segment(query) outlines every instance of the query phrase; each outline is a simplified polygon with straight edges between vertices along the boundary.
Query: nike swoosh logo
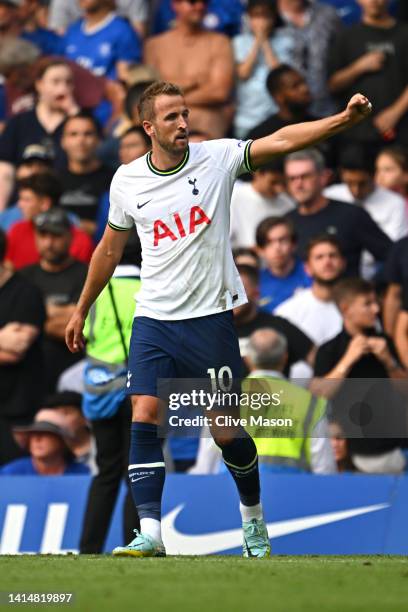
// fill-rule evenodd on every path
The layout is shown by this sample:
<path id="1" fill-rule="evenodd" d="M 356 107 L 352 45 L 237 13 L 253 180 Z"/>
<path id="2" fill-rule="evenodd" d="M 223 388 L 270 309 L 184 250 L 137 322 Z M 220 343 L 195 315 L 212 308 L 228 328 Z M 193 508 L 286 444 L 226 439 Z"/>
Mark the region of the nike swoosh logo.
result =
<path id="1" fill-rule="evenodd" d="M 182 503 L 166 515 L 162 520 L 164 538 L 167 554 L 174 555 L 207 555 L 221 552 L 242 546 L 242 528 L 211 533 L 191 535 L 182 533 L 176 529 L 175 522 L 184 507 Z M 388 508 L 391 504 L 383 503 L 346 510 L 327 513 L 268 523 L 267 526 L 269 538 L 276 538 L 336 522 L 346 520 L 353 517 L 378 511 Z"/>
<path id="2" fill-rule="evenodd" d="M 147 476 L 143 476 L 135 479 L 131 479 L 132 484 L 133 483 L 138 481 L 149 477 L 149 475 L 145 475 Z"/>
<path id="3" fill-rule="evenodd" d="M 152 201 L 153 200 L 148 200 L 148 201 L 142 204 L 137 204 L 137 209 L 140 209 L 147 205 L 148 203 Z"/>

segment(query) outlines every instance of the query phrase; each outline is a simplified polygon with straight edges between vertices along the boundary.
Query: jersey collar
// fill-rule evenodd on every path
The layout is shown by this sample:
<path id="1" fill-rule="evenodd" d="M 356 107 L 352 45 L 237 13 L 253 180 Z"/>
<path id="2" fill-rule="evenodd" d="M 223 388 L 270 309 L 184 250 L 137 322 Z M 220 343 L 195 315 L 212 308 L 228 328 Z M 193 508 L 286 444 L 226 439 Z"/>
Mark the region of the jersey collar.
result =
<path id="1" fill-rule="evenodd" d="M 177 173 L 184 168 L 188 161 L 189 157 L 189 149 L 188 147 L 183 158 L 179 164 L 173 168 L 169 169 L 170 170 L 163 171 L 155 167 L 151 160 L 152 154 L 151 150 L 148 154 L 146 158 L 149 169 L 154 173 L 161 176 L 167 176 L 172 175 Z"/>

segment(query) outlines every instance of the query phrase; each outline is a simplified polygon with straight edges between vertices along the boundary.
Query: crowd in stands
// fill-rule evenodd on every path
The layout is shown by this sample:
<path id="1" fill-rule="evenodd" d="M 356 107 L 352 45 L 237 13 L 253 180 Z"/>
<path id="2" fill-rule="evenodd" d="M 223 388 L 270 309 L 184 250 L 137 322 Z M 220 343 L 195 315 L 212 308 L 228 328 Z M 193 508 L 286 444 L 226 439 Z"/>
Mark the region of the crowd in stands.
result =
<path id="1" fill-rule="evenodd" d="M 125 396 L 127 349 L 133 314 L 132 298 L 140 284 L 141 247 L 135 231 L 130 249 L 86 325 L 88 345 L 84 354 L 71 354 L 64 343 L 64 331 L 81 291 L 92 252 L 104 232 L 109 208 L 109 185 L 116 169 L 148 153 L 151 144 L 140 123 L 136 106 L 143 90 L 155 80 L 168 80 L 182 87 L 190 111 L 191 143 L 217 138 L 258 139 L 288 125 L 326 116 L 341 110 L 354 93 L 361 92 L 373 103 L 372 117 L 331 140 L 272 162 L 235 183 L 231 206 L 231 244 L 249 302 L 233 311 L 243 359 L 243 377 L 258 373 L 282 379 L 291 393 L 307 406 L 314 393 L 325 415 L 317 423 L 310 417 L 309 447 L 296 448 L 287 466 L 282 458 L 288 447 L 258 439 L 258 452 L 265 466 L 316 472 L 402 473 L 408 469 L 408 404 L 393 383 L 408 378 L 408 2 L 399 0 L 0 0 L 0 474 L 97 474 L 81 545 L 87 553 L 101 550 L 120 481 L 125 472 L 130 412 Z M 165 444 L 169 466 L 176 470 L 205 473 L 218 471 L 217 450 L 208 439 L 171 439 Z M 364 389 L 372 410 L 380 412 L 376 430 L 364 438 L 362 411 L 349 417 L 351 379 L 380 381 L 377 390 Z M 106 404 L 92 398 L 92 388 L 106 384 Z M 124 516 L 128 532 L 135 521 L 130 500 Z M 386 412 L 393 405 L 393 430 L 386 433 Z M 360 435 L 347 435 L 358 420 Z M 108 501 L 101 519 L 101 498 Z M 94 514 L 100 515 L 96 533 Z"/>

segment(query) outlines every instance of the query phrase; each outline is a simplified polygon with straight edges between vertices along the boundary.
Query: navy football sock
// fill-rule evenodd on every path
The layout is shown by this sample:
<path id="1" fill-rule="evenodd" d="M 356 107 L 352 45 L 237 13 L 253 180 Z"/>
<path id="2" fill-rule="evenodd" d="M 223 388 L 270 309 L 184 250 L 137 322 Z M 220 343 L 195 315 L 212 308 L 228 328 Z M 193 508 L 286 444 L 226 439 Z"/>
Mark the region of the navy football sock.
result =
<path id="1" fill-rule="evenodd" d="M 131 428 L 131 435 L 129 461 L 129 480 L 133 498 L 142 524 L 142 519 L 154 519 L 160 522 L 161 516 L 161 500 L 165 477 L 165 466 L 161 442 L 157 435 L 157 426 L 152 424 L 133 422 Z"/>
<path id="2" fill-rule="evenodd" d="M 254 506 L 260 503 L 260 486 L 257 449 L 253 440 L 243 429 L 241 437 L 236 437 L 228 444 L 221 446 L 223 459 L 236 484 L 241 502 L 244 506 Z"/>

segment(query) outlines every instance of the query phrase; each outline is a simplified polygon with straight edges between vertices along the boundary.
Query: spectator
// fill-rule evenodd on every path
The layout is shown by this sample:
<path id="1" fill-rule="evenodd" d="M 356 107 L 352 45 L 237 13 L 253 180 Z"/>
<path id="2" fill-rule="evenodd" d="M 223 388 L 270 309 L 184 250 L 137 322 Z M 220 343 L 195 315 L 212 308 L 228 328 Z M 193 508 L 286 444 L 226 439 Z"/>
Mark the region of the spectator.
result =
<path id="1" fill-rule="evenodd" d="M 81 113 L 67 119 L 64 125 L 61 144 L 67 158 L 67 169 L 60 172 L 62 193 L 59 204 L 65 210 L 76 215 L 80 220 L 80 228 L 92 236 L 95 232 L 97 219 L 102 197 L 108 192 L 113 174 L 112 170 L 100 162 L 97 156 L 97 151 L 100 141 L 99 127 L 95 119 L 87 113 Z"/>
<path id="2" fill-rule="evenodd" d="M 38 96 L 34 110 L 23 112 L 14 116 L 7 122 L 6 127 L 0 138 L 0 160 L 7 161 L 17 166 L 22 160 L 23 153 L 29 145 L 38 144 L 43 146 L 55 160 L 61 160 L 62 152 L 60 148 L 60 141 L 62 133 L 63 123 L 67 116 L 77 113 L 79 109 L 73 96 L 73 77 L 71 69 L 64 61 L 44 58 L 37 66 L 37 75 L 35 81 L 35 88 Z"/>
<path id="3" fill-rule="evenodd" d="M 20 29 L 20 24 L 18 18 L 19 12 L 19 8 L 21 4 L 22 0 L 0 0 L 0 33 L 2 37 L 7 36 L 18 36 Z"/>
<path id="4" fill-rule="evenodd" d="M 383 312 L 383 322 L 386 333 L 392 337 L 394 336 L 396 320 L 401 309 L 402 301 L 402 296 L 408 288 L 408 267 L 406 263 L 408 260 L 408 236 L 394 244 L 385 263 L 384 270 L 384 276 L 388 286 L 384 299 Z"/>
<path id="5" fill-rule="evenodd" d="M 60 34 L 64 34 L 68 27 L 82 17 L 80 0 L 50 0 L 49 17 L 49 26 L 54 30 Z M 116 0 L 116 6 L 119 15 L 128 19 L 140 36 L 144 36 L 146 32 L 147 12 L 147 0 Z"/>
<path id="6" fill-rule="evenodd" d="M 395 327 L 394 341 L 398 351 L 400 361 L 407 370 L 408 368 L 408 284 L 403 292 L 401 304 L 401 309 L 398 314 Z"/>
<path id="7" fill-rule="evenodd" d="M 34 218 L 35 236 L 35 243 L 40 262 L 21 269 L 21 273 L 41 291 L 46 308 L 47 316 L 42 344 L 45 365 L 46 383 L 47 394 L 55 391 L 59 377 L 64 371 L 82 358 L 81 352 L 74 354 L 69 351 L 65 343 L 65 328 L 73 312 L 86 278 L 87 266 L 71 257 L 70 252 L 73 236 L 69 219 L 63 210 L 57 208 L 41 213 Z"/>
<path id="8" fill-rule="evenodd" d="M 23 278 L 13 273 L 3 265 L 6 246 L 6 236 L 0 229 L 0 465 L 20 456 L 21 452 L 15 444 L 11 434 L 11 427 L 29 422 L 40 405 L 43 393 L 43 369 L 40 339 L 45 320 L 45 312 L 40 292 Z"/>
<path id="9" fill-rule="evenodd" d="M 337 422 L 334 421 L 329 424 L 330 440 L 333 452 L 334 458 L 335 459 L 338 473 L 349 472 L 354 472 L 356 469 L 352 462 L 348 446 L 348 442 L 344 435 L 341 425 Z"/>
<path id="10" fill-rule="evenodd" d="M 394 145 L 381 150 L 376 160 L 376 170 L 375 181 L 378 186 L 394 191 L 404 197 L 407 206 L 408 208 L 408 152 L 401 147 Z"/>
<path id="11" fill-rule="evenodd" d="M 231 243 L 234 248 L 241 247 L 254 247 L 256 242 L 256 229 L 260 222 L 271 216 L 282 216 L 294 208 L 294 204 L 290 197 L 285 193 L 285 186 L 282 165 L 280 161 L 271 163 L 256 170 L 251 182 L 236 181 L 231 200 L 231 229 L 230 233 Z"/>
<path id="12" fill-rule="evenodd" d="M 333 299 L 333 288 L 343 273 L 345 266 L 345 261 L 342 255 L 338 241 L 332 236 L 327 235 L 313 238 L 307 247 L 305 267 L 306 271 L 313 280 L 311 287 L 296 292 L 292 297 L 280 304 L 274 313 L 288 320 L 309 336 L 314 343 L 318 347 L 340 333 L 342 326 L 342 321 L 340 313 Z"/>
<path id="13" fill-rule="evenodd" d="M 204 18 L 204 25 L 206 29 L 221 32 L 229 36 L 233 36 L 237 34 L 241 31 L 241 22 L 243 11 L 243 3 L 239 0 L 202 0 L 202 3 L 208 4 L 208 11 Z M 176 15 L 173 0 L 158 0 L 160 3 L 155 15 L 153 26 L 153 30 L 155 34 L 160 34 L 170 29 L 174 26 L 174 22 Z"/>
<path id="14" fill-rule="evenodd" d="M 39 412 L 31 425 L 14 427 L 13 432 L 17 441 L 23 449 L 29 452 L 30 456 L 17 459 L 3 466 L 0 471 L 0 475 L 7 476 L 18 476 L 25 475 L 48 476 L 79 475 L 89 474 L 89 467 L 75 461 L 69 446 L 72 438 L 68 430 L 64 426 L 64 418 L 47 410 Z"/>
<path id="15" fill-rule="evenodd" d="M 408 234 L 408 221 L 405 202 L 403 197 L 389 190 L 375 185 L 374 176 L 374 163 L 369 153 L 363 149 L 353 147 L 343 152 L 340 162 L 342 184 L 333 185 L 325 189 L 323 193 L 327 198 L 338 201 L 352 203 L 362 206 L 368 213 L 382 231 L 394 242 Z M 361 273 L 364 278 L 373 278 L 376 271 L 374 257 L 364 252 Z"/>
<path id="16" fill-rule="evenodd" d="M 345 203 L 336 202 L 328 199 L 322 194 L 326 183 L 325 166 L 323 157 L 317 150 L 309 149 L 290 154 L 285 160 L 285 169 L 289 192 L 298 205 L 298 209 L 287 214 L 294 225 L 298 238 L 298 250 L 302 258 L 308 242 L 317 235 L 326 234 L 334 235 L 338 238 L 341 249 L 347 263 L 346 274 L 358 276 L 359 272 L 361 256 L 363 249 L 367 250 L 379 261 L 384 261 L 392 244 L 390 239 L 377 225 L 366 211 L 359 207 Z"/>
<path id="17" fill-rule="evenodd" d="M 355 127 L 344 139 L 366 143 L 376 152 L 384 145 L 384 141 L 396 141 L 402 144 L 408 144 L 408 29 L 406 25 L 398 22 L 389 14 L 389 1 L 358 0 L 362 10 L 362 19 L 360 23 L 351 26 L 340 33 L 332 50 L 329 85 L 332 93 L 337 95 L 340 102 L 357 92 L 363 91 L 373 104 L 374 114 L 366 122 Z"/>
<path id="18" fill-rule="evenodd" d="M 144 129 L 140 126 L 135 126 L 126 131 L 122 136 L 120 140 L 119 151 L 120 164 L 127 164 L 147 153 L 151 147 L 151 142 Z"/>
<path id="19" fill-rule="evenodd" d="M 343 319 L 343 330 L 334 338 L 320 347 L 317 352 L 315 364 L 315 374 L 318 378 L 313 387 L 315 391 L 331 400 L 333 407 L 333 418 L 341 423 L 348 439 L 352 461 L 360 471 L 371 473 L 401 473 L 405 467 L 405 459 L 400 449 L 400 441 L 390 436 L 398 430 L 402 439 L 406 429 L 404 408 L 403 420 L 395 427 L 394 399 L 395 395 L 393 388 L 388 379 L 406 378 L 406 372 L 399 364 L 395 347 L 391 339 L 383 333 L 376 331 L 376 326 L 379 308 L 372 284 L 364 280 L 350 278 L 342 281 L 335 287 L 334 296 Z M 364 424 L 364 410 L 367 405 L 373 416 Z M 360 423 L 359 437 L 350 438 L 348 431 L 354 431 Z M 348 379 L 359 379 L 355 385 L 343 383 Z M 356 405 L 356 396 L 363 398 Z M 372 384 L 369 379 L 376 379 Z"/>
<path id="20" fill-rule="evenodd" d="M 24 220 L 16 223 L 11 227 L 8 233 L 8 243 L 6 255 L 6 261 L 16 269 L 38 263 L 39 255 L 35 243 L 35 234 L 33 220 L 39 213 L 45 212 L 56 206 L 59 200 L 61 189 L 60 183 L 53 175 L 41 174 L 22 180 L 19 185 L 19 196 L 18 205 L 22 211 Z M 85 263 L 89 263 L 93 250 L 93 245 L 89 236 L 81 230 L 72 226 L 72 242 L 69 254 L 74 258 Z"/>
<path id="21" fill-rule="evenodd" d="M 258 253 L 263 260 L 266 266 L 260 273 L 260 305 L 264 311 L 271 313 L 284 301 L 291 297 L 299 289 L 311 286 L 311 279 L 304 269 L 304 264 L 296 254 L 297 237 L 293 225 L 288 218 L 270 217 L 260 223 L 256 232 L 256 241 Z"/>
<path id="22" fill-rule="evenodd" d="M 54 55 L 63 55 L 63 43 L 61 37 L 51 30 L 41 27 L 38 18 L 42 4 L 41 0 L 18 0 L 19 7 L 17 23 L 22 30 L 20 34 L 22 38 L 31 42 L 37 46 L 45 56 Z"/>
<path id="23" fill-rule="evenodd" d="M 293 50 L 295 43 L 293 33 L 281 27 L 282 23 L 278 15 L 275 0 L 249 0 L 246 11 L 249 31 L 237 35 L 233 40 L 233 46 L 238 78 L 236 94 L 237 98 L 237 105 L 234 123 L 235 136 L 242 139 L 249 130 L 263 121 L 277 108 L 270 96 L 266 87 L 267 78 L 269 71 L 275 69 L 283 62 L 291 63 Z"/>
<path id="24" fill-rule="evenodd" d="M 316 398 L 308 391 L 286 380 L 284 374 L 288 355 L 286 338 L 281 334 L 269 328 L 256 330 L 250 337 L 248 349 L 251 374 L 243 383 L 243 391 L 250 395 L 261 389 L 271 395 L 281 388 L 285 401 L 280 407 L 280 417 L 289 416 L 289 412 L 284 413 L 289 407 L 294 423 L 290 429 L 290 436 L 286 438 L 272 435 L 270 427 L 260 426 L 247 427 L 247 430 L 254 439 L 258 453 L 261 472 L 294 473 L 311 472 L 319 474 L 335 473 L 336 468 L 328 434 L 329 430 L 326 415 L 326 400 Z M 276 418 L 276 405 L 262 408 L 262 418 Z M 241 416 L 251 414 L 251 408 L 241 408 Z"/>
<path id="25" fill-rule="evenodd" d="M 64 418 L 67 430 L 71 433 L 70 450 L 74 455 L 77 462 L 87 465 L 92 473 L 96 472 L 94 441 L 91 434 L 89 423 L 84 417 L 82 411 L 82 394 L 66 391 L 52 394 L 48 396 L 42 404 L 43 408 L 50 410 Z"/>
<path id="26" fill-rule="evenodd" d="M 172 30 L 149 39 L 145 47 L 145 63 L 158 72 L 161 79 L 175 83 L 183 89 L 186 103 L 190 110 L 190 129 L 210 134 L 212 138 L 219 138 L 225 134 L 232 119 L 232 106 L 229 104 L 233 86 L 234 65 L 231 43 L 225 35 L 206 30 L 203 26 L 203 21 L 206 11 L 206 2 L 201 1 L 192 3 L 188 0 L 174 0 L 173 5 L 176 15 L 175 25 Z"/>
<path id="27" fill-rule="evenodd" d="M 289 65 L 281 64 L 279 67 L 269 72 L 266 82 L 266 86 L 270 96 L 277 105 L 277 109 L 261 123 L 253 128 L 246 136 L 250 139 L 255 139 L 264 137 L 269 135 L 281 128 L 289 124 L 312 120 L 312 116 L 307 113 L 311 98 L 308 86 L 303 76 Z"/>
<path id="28" fill-rule="evenodd" d="M 121 261 L 108 285 L 102 292 L 91 308 L 83 334 L 88 338 L 86 349 L 87 357 L 87 364 L 85 372 L 85 390 L 83 408 L 85 416 L 89 419 L 96 442 L 98 473 L 93 480 L 89 492 L 80 542 L 80 553 L 97 554 L 102 551 L 123 476 L 128 486 L 128 466 L 131 407 L 126 392 L 128 350 L 134 315 L 134 297 L 140 288 L 140 266 L 141 261 L 140 244 L 134 228 L 128 241 Z M 124 509 L 124 539 L 128 541 L 139 521 L 128 488 Z"/>
<path id="29" fill-rule="evenodd" d="M 298 361 L 306 361 L 310 364 L 313 364 L 314 356 L 314 348 L 312 342 L 306 335 L 290 322 L 282 318 L 262 311 L 258 308 L 259 290 L 259 273 L 253 266 L 245 265 L 239 265 L 237 267 L 248 298 L 248 302 L 234 309 L 234 320 L 237 333 L 239 340 L 241 355 L 243 359 L 243 372 L 245 376 L 249 372 L 246 363 L 246 358 L 248 354 L 248 348 L 249 336 L 255 331 L 261 328 L 270 328 L 284 335 L 288 344 L 288 359 L 284 374 L 287 375 L 291 366 Z"/>
<path id="30" fill-rule="evenodd" d="M 36 174 L 51 172 L 53 161 L 44 147 L 40 145 L 29 145 L 23 153 L 21 164 L 16 168 L 16 179 L 19 181 Z M 7 232 L 14 223 L 23 220 L 23 213 L 18 204 L 14 204 L 0 213 L 0 228 Z"/>
<path id="31" fill-rule="evenodd" d="M 142 55 L 140 38 L 125 19 L 114 12 L 115 3 L 111 0 L 79 0 L 79 4 L 83 12 L 83 18 L 68 27 L 65 37 L 65 55 L 99 76 L 104 76 L 110 79 L 126 80 L 128 69 L 131 64 L 139 63 Z"/>
<path id="32" fill-rule="evenodd" d="M 295 64 L 306 77 L 312 96 L 312 103 L 310 108 L 312 115 L 319 117 L 332 114 L 334 107 L 327 85 L 328 53 L 336 34 L 341 29 L 341 22 L 333 7 L 323 5 L 319 2 L 304 0 L 278 0 L 279 11 L 284 21 L 292 31 L 297 44 L 295 50 Z"/>

